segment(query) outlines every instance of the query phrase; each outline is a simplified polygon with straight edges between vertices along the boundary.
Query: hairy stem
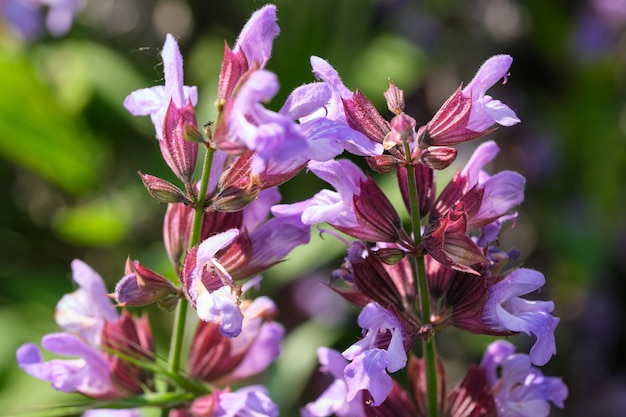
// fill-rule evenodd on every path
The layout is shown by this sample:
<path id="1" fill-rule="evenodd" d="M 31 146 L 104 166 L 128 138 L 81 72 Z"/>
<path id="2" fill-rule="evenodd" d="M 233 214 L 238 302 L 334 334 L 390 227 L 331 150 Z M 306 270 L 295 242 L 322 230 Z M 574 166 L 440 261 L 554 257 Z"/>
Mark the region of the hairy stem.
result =
<path id="1" fill-rule="evenodd" d="M 204 159 L 198 195 L 198 200 L 196 203 L 189 243 L 189 251 L 200 242 L 203 219 L 203 204 L 208 187 L 214 152 L 213 148 L 207 147 L 206 153 Z M 173 324 L 172 336 L 168 360 L 168 371 L 174 375 L 178 375 L 180 366 L 188 303 L 186 298 L 182 297 L 178 304 Z M 162 415 L 167 416 L 170 410 L 164 409 Z"/>
<path id="2" fill-rule="evenodd" d="M 427 398 L 427 413 L 428 417 L 438 417 L 438 388 L 436 363 L 437 359 L 434 336 L 422 340 L 423 356 L 425 363 Z M 419 246 L 421 242 L 421 236 L 419 202 L 417 192 L 415 173 L 412 167 L 411 158 L 411 153 L 409 144 L 405 142 L 404 149 L 407 161 L 407 170 L 412 229 L 415 245 Z M 430 304 L 426 274 L 424 256 L 415 256 L 413 259 L 413 267 L 415 275 L 415 283 L 417 292 L 419 295 L 421 316 L 424 325 L 428 327 L 431 323 Z"/>

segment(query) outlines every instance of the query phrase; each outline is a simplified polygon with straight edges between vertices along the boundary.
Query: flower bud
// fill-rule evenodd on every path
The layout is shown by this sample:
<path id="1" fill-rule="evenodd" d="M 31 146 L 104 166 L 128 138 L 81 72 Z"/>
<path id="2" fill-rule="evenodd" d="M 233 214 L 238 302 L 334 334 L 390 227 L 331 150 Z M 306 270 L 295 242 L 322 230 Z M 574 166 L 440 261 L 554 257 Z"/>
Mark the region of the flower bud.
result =
<path id="1" fill-rule="evenodd" d="M 190 204 L 191 202 L 183 192 L 179 188 L 167 181 L 151 175 L 138 172 L 139 175 L 144 185 L 148 190 L 151 196 L 156 200 L 163 203 L 181 203 Z"/>
<path id="2" fill-rule="evenodd" d="M 393 114 L 397 115 L 401 114 L 404 110 L 405 102 L 404 103 L 403 91 L 397 88 L 393 82 L 389 78 L 389 87 L 384 93 L 387 103 L 388 108 Z"/>
<path id="3" fill-rule="evenodd" d="M 178 300 L 179 292 L 172 284 L 169 280 L 142 265 L 137 261 L 132 261 L 128 258 L 126 264 L 125 272 L 126 274 L 118 283 L 112 296 L 118 303 L 118 306 L 142 306 L 157 302 L 161 306 L 171 311 Z"/>
<path id="4" fill-rule="evenodd" d="M 453 163 L 456 158 L 458 151 L 457 149 L 445 146 L 430 146 L 420 153 L 419 162 L 432 169 L 439 170 L 445 169 Z"/>
<path id="5" fill-rule="evenodd" d="M 230 212 L 239 211 L 255 200 L 262 188 L 262 184 L 258 176 L 251 172 L 252 157 L 254 152 L 250 151 L 238 158 L 229 169 L 229 170 L 223 173 L 216 188 L 216 191 L 212 197 L 209 207 L 213 210 Z"/>
<path id="6" fill-rule="evenodd" d="M 435 221 L 432 221 L 426 226 L 422 243 L 427 252 L 436 260 L 444 265 L 457 270 L 474 274 L 479 274 L 471 266 L 475 264 L 485 264 L 489 262 L 482 252 L 473 241 L 466 233 L 467 227 L 467 217 L 463 211 L 450 210 L 446 215 Z"/>
<path id="7" fill-rule="evenodd" d="M 401 113 L 393 118 L 390 123 L 391 131 L 384 137 L 383 144 L 384 148 L 388 150 L 399 144 L 414 142 L 415 138 L 415 131 L 416 121 L 410 116 L 404 113 Z"/>
<path id="8" fill-rule="evenodd" d="M 366 161 L 369 167 L 376 172 L 382 174 L 388 174 L 396 170 L 399 164 L 399 160 L 395 157 L 391 155 L 383 154 L 385 155 L 380 155 L 366 158 Z"/>

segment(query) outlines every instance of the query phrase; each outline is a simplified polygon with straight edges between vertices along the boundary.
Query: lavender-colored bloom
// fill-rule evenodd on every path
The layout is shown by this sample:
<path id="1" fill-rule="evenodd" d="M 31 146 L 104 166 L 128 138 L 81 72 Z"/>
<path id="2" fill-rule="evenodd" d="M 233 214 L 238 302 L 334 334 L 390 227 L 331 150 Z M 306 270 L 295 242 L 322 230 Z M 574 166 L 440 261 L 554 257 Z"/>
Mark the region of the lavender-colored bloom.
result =
<path id="1" fill-rule="evenodd" d="M 227 337 L 233 337 L 241 333 L 243 317 L 239 307 L 238 298 L 232 287 L 232 278 L 216 259 L 215 254 L 220 250 L 232 243 L 239 233 L 238 229 L 229 229 L 228 231 L 216 234 L 203 241 L 198 248 L 195 267 L 190 273 L 190 283 L 189 294 L 195 304 L 198 317 L 206 322 L 220 322 L 220 333 Z M 222 281 L 224 285 L 213 291 L 208 290 L 202 280 L 203 274 L 207 270 L 216 274 Z"/>
<path id="2" fill-rule="evenodd" d="M 218 400 L 215 409 L 213 413 L 213 417 L 234 417 L 238 416 L 255 417 L 276 417 L 280 414 L 278 408 L 269 397 L 267 388 L 260 386 L 248 386 L 233 392 L 223 392 L 219 394 Z"/>
<path id="3" fill-rule="evenodd" d="M 348 391 L 348 387 L 344 378 L 344 372 L 345 368 L 348 363 L 344 357 L 338 352 L 330 348 L 320 347 L 317 352 L 319 361 L 321 365 L 320 370 L 325 373 L 329 374 L 335 379 L 326 390 L 313 402 L 307 404 L 301 411 L 301 417 L 327 417 L 333 415 L 340 417 L 364 417 L 365 415 L 363 408 L 362 392 L 358 392 L 352 400 L 347 400 Z"/>
<path id="4" fill-rule="evenodd" d="M 109 364 L 95 348 L 88 345 L 75 335 L 64 333 L 57 333 L 44 336 L 41 344 L 46 350 L 59 355 L 74 357 L 79 359 L 55 359 L 48 361 L 43 361 L 39 348 L 34 344 L 25 344 L 18 349 L 16 355 L 19 366 L 28 374 L 39 379 L 49 381 L 56 390 L 67 392 L 79 392 L 92 398 L 107 398 L 113 395 L 116 390 L 110 377 Z"/>
<path id="5" fill-rule="evenodd" d="M 353 361 L 343 370 L 348 390 L 347 400 L 351 401 L 360 390 L 368 390 L 373 399 L 372 406 L 378 406 L 385 400 L 393 385 L 392 379 L 386 372 L 395 372 L 403 368 L 406 364 L 407 358 L 403 343 L 403 337 L 400 323 L 394 314 L 375 303 L 368 303 L 358 317 L 358 324 L 364 331 L 365 337 L 344 351 L 343 356 L 347 359 Z"/>
<path id="6" fill-rule="evenodd" d="M 493 390 L 499 416 L 514 417 L 545 417 L 549 415 L 551 402 L 561 409 L 564 405 L 564 401 L 568 395 L 568 389 L 560 378 L 544 376 L 538 369 L 532 366 L 528 356 L 524 354 L 515 354 L 515 347 L 508 342 L 500 340 L 490 344 L 486 351 L 480 367 L 484 368 Z"/>
<path id="7" fill-rule="evenodd" d="M 460 174 L 467 179 L 467 188 L 470 189 L 475 186 L 480 187 L 483 191 L 482 199 L 478 211 L 474 213 L 468 213 L 468 230 L 484 226 L 504 215 L 512 208 L 523 201 L 525 180 L 520 174 L 510 171 L 503 171 L 491 176 L 483 170 L 484 166 L 493 160 L 499 151 L 497 144 L 492 141 L 487 141 L 477 147 L 472 156 Z"/>
<path id="8" fill-rule="evenodd" d="M 39 0 L 42 5 L 48 7 L 48 10 L 46 18 L 46 27 L 51 34 L 55 36 L 60 36 L 68 32 L 71 27 L 75 15 L 84 5 L 86 0 Z"/>
<path id="9" fill-rule="evenodd" d="M 326 117 L 332 120 L 338 120 L 347 123 L 343 105 L 341 99 L 348 99 L 352 98 L 353 94 L 343 83 L 338 73 L 328 62 L 321 58 L 315 56 L 311 56 L 310 61 L 313 73 L 316 78 L 322 81 L 329 86 L 332 93 L 332 97 L 325 107 Z"/>
<path id="10" fill-rule="evenodd" d="M 58 303 L 56 308 L 55 319 L 58 325 L 65 331 L 76 335 L 92 346 L 99 346 L 103 326 L 106 321 L 113 321 L 118 317 L 117 313 L 108 296 L 108 292 L 100 275 L 84 262 L 77 259 L 72 261 L 73 280 L 80 286 L 74 293 L 64 295 Z"/>
<path id="11" fill-rule="evenodd" d="M 493 100 L 491 96 L 485 95 L 486 91 L 502 78 L 506 79 L 513 58 L 508 55 L 496 55 L 484 62 L 473 79 L 462 91 L 465 96 L 471 96 L 472 100 L 472 105 L 470 115 L 466 127 L 467 129 L 478 132 L 485 131 L 495 123 L 505 126 L 511 126 L 520 122 L 515 113 L 506 105 L 498 100 Z"/>
<path id="12" fill-rule="evenodd" d="M 541 288 L 545 282 L 544 275 L 537 271 L 523 268 L 519 268 L 512 272 L 499 282 L 489 288 L 488 296 L 484 307 L 482 319 L 487 326 L 498 331 L 506 331 L 523 332 L 529 335 L 533 333 L 536 337 L 536 341 L 530 352 L 530 359 L 534 365 L 541 366 L 548 362 L 552 355 L 556 354 L 554 331 L 560 319 L 550 315 L 554 308 L 554 303 L 550 301 L 528 301 L 519 297 Z"/>
<path id="13" fill-rule="evenodd" d="M 248 232 L 252 232 L 257 229 L 263 224 L 265 223 L 271 211 L 271 207 L 281 201 L 281 196 L 277 186 L 272 188 L 264 189 L 260 191 L 257 197 L 254 201 L 244 208 L 243 213 L 243 217 L 242 228 L 245 228 Z"/>
<path id="14" fill-rule="evenodd" d="M 0 17 L 7 22 L 9 26 L 15 29 L 27 40 L 33 40 L 42 34 L 44 24 L 43 17 L 45 9 L 45 25 L 47 30 L 54 36 L 61 36 L 68 32 L 71 27 L 75 14 L 85 5 L 85 0 L 5 0 L 0 3 Z"/>
<path id="15" fill-rule="evenodd" d="M 256 269 L 261 266 L 265 269 L 270 266 L 281 261 L 297 246 L 308 243 L 310 236 L 310 226 L 303 224 L 299 216 L 284 216 L 278 215 L 262 225 L 250 234 L 250 238 L 252 245 L 252 253 L 245 268 Z"/>
<path id="16" fill-rule="evenodd" d="M 381 154 L 383 150 L 381 145 L 372 141 L 361 133 L 351 128 L 343 118 L 330 115 L 328 108 L 333 106 L 333 94 L 328 84 L 319 82 L 304 85 L 297 88 L 291 93 L 280 111 L 291 119 L 299 122 L 298 126 L 301 132 L 305 137 L 309 145 L 305 155 L 307 159 L 317 161 L 328 161 L 339 155 L 345 150 L 353 154 L 363 156 L 371 156 Z"/>
<path id="17" fill-rule="evenodd" d="M 304 224 L 312 225 L 325 222 L 335 225 L 350 227 L 358 226 L 353 207 L 353 196 L 360 192 L 359 185 L 366 177 L 356 165 L 348 160 L 332 160 L 325 162 L 309 162 L 308 169 L 333 186 L 338 191 L 323 190 L 307 201 L 299 203 L 298 207 L 302 212 L 302 220 Z"/>
<path id="18" fill-rule="evenodd" d="M 337 143 L 350 153 L 361 156 L 373 156 L 382 154 L 384 149 L 382 144 L 373 141 L 363 134 L 350 128 L 346 118 L 342 99 L 348 99 L 352 98 L 353 94 L 342 82 L 338 73 L 328 62 L 316 56 L 312 56 L 310 60 L 314 75 L 329 87 L 332 94 L 330 99 L 319 112 L 318 116 L 322 116 L 339 134 L 334 137 L 340 137 L 343 139 Z"/>
<path id="19" fill-rule="evenodd" d="M 273 5 L 267 5 L 254 13 L 242 29 L 232 53 L 237 53 L 241 50 L 245 55 L 249 68 L 256 64 L 260 68 L 264 68 L 271 55 L 273 39 L 280 33 L 280 29 L 276 23 L 276 7 Z"/>
<path id="20" fill-rule="evenodd" d="M 252 72 L 239 88 L 232 104 L 227 110 L 228 141 L 223 145 L 237 149 L 256 150 L 251 171 L 258 173 L 266 169 L 271 162 L 272 173 L 285 172 L 300 166 L 309 160 L 327 161 L 342 153 L 344 149 L 359 155 L 376 155 L 382 153 L 382 147 L 372 142 L 362 134 L 350 128 L 346 122 L 328 117 L 325 108 L 331 100 L 331 91 L 325 83 L 306 84 L 295 89 L 289 96 L 279 112 L 268 111 L 262 104 L 272 99 L 278 91 L 279 86 L 276 76 L 268 71 L 261 70 Z"/>
<path id="21" fill-rule="evenodd" d="M 273 301 L 267 297 L 256 297 L 245 311 L 241 334 L 231 339 L 230 350 L 230 355 L 238 355 L 245 352 L 244 358 L 230 374 L 229 379 L 242 379 L 260 373 L 270 365 L 280 354 L 280 348 L 285 332 L 283 326 L 273 321 L 266 321 L 265 317 L 276 315 L 276 307 Z"/>
<path id="22" fill-rule="evenodd" d="M 29 41 L 35 39 L 41 35 L 43 26 L 43 18 L 41 5 L 36 2 L 25 0 L 5 0 L 0 2 L 0 19 L 25 39 Z"/>
<path id="23" fill-rule="evenodd" d="M 178 109 L 185 107 L 189 100 L 195 106 L 197 102 L 197 87 L 183 86 L 183 61 L 177 44 L 174 38 L 171 34 L 167 34 L 163 49 L 161 55 L 163 60 L 165 84 L 164 86 L 156 86 L 137 90 L 128 95 L 124 101 L 124 106 L 133 116 L 141 116 L 150 115 L 152 121 L 155 127 L 157 139 L 162 139 L 162 131 L 166 112 L 171 100 Z"/>
<path id="24" fill-rule="evenodd" d="M 105 322 L 117 320 L 117 313 L 107 295 L 106 288 L 102 279 L 93 269 L 79 259 L 72 262 L 73 278 L 80 287 L 72 293 L 64 295 L 57 305 L 55 319 L 66 333 L 57 333 L 44 336 L 42 340 L 43 348 L 59 355 L 78 357 L 77 359 L 43 361 L 39 348 L 33 344 L 25 344 L 17 350 L 17 361 L 21 368 L 30 375 L 50 382 L 55 389 L 67 392 L 76 391 L 93 398 L 107 398 L 116 394 L 116 389 L 110 377 L 109 364 L 100 353 L 101 336 Z"/>
<path id="25" fill-rule="evenodd" d="M 252 73 L 238 91 L 228 115 L 227 123 L 229 131 L 229 136 L 238 146 L 257 151 L 252 164 L 252 171 L 258 173 L 263 171 L 270 159 L 280 162 L 289 162 L 293 159 L 302 159 L 301 155 L 308 147 L 307 141 L 292 119 L 282 114 L 268 110 L 260 103 L 270 101 L 275 95 L 279 88 L 278 80 L 275 74 L 264 70 L 260 70 Z"/>

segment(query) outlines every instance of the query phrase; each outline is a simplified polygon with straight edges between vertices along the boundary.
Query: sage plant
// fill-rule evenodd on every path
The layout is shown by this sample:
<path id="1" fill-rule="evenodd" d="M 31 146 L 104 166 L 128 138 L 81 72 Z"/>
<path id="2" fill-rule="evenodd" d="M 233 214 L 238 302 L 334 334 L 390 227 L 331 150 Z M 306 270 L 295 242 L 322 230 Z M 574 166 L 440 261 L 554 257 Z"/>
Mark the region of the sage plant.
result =
<path id="1" fill-rule="evenodd" d="M 310 59 L 315 80 L 293 90 L 278 112 L 264 106 L 279 90 L 278 76 L 265 68 L 278 32 L 275 6 L 266 5 L 251 16 L 232 49 L 226 43 L 215 103 L 219 114 L 214 122 L 199 127 L 195 110 L 199 92 L 196 87 L 183 85 L 183 60 L 174 37 L 167 34 L 162 51 L 165 84 L 131 92 L 123 104 L 132 115 L 151 117 L 164 161 L 180 181 L 177 185 L 151 174 L 139 174 L 151 197 L 167 205 L 163 226 L 164 249 L 178 278 L 174 281 L 128 257 L 123 276 L 109 295 L 98 273 L 78 259 L 71 264 L 78 289 L 60 300 L 55 319 L 64 332 L 43 336 L 42 348 L 71 359 L 43 360 L 39 347 L 31 342 L 19 348 L 16 356 L 22 370 L 62 391 L 79 393 L 95 401 L 82 408 L 68 408 L 68 412 L 84 411 L 85 415 L 140 415 L 142 406 L 160 407 L 163 416 L 277 416 L 279 412 L 265 387 L 244 382 L 264 370 L 278 357 L 285 330 L 275 319 L 278 310 L 271 298 L 251 296 L 251 288 L 262 285 L 261 273 L 281 261 L 297 246 L 308 243 L 312 226 L 325 224 L 323 231 L 346 243 L 346 258 L 329 279 L 329 297 L 333 291 L 361 310 L 357 320 L 363 337 L 340 352 L 325 346 L 317 350 L 322 372 L 332 375 L 332 382 L 316 401 L 301 405 L 302 416 L 501 416 L 548 416 L 551 404 L 563 408 L 568 389 L 559 378 L 544 376 L 539 369 L 556 353 L 554 330 L 560 320 L 552 315 L 554 303 L 523 298 L 545 285 L 543 273 L 516 265 L 519 251 L 499 247 L 499 230 L 516 221 L 515 207 L 523 201 L 525 179 L 511 170 L 490 174 L 484 168 L 500 151 L 494 141 L 484 141 L 448 184 L 436 188 L 436 171 L 447 169 L 457 157 L 455 145 L 488 135 L 499 126 L 511 126 L 521 121 L 509 106 L 487 95 L 487 90 L 501 79 L 508 80 L 512 58 L 506 54 L 488 58 L 468 85 L 459 87 L 423 127 L 404 111 L 403 92 L 391 82 L 384 94 L 392 118 L 388 121 L 360 91 L 350 91 L 331 64 L 315 56 Z M 436 336 L 450 326 L 476 334 L 511 336 L 522 331 L 536 339 L 529 354 L 516 353 L 513 345 L 500 339 L 489 345 L 480 364 L 473 365 L 450 392 L 446 392 L 444 358 L 437 353 Z M 133 317 L 125 308 L 154 304 L 175 314 L 169 355 L 156 354 L 147 315 Z M 282 205 L 278 187 L 305 169 L 328 183 L 333 189 L 312 190 L 310 199 Z M 394 207 L 373 177 L 354 162 L 362 157 L 375 175 L 395 175 L 405 207 Z M 196 311 L 197 322 L 188 353 L 182 349 L 188 306 Z M 400 385 L 395 378 L 405 369 L 409 385 Z M 406 210 L 410 222 L 403 222 L 399 209 Z"/>

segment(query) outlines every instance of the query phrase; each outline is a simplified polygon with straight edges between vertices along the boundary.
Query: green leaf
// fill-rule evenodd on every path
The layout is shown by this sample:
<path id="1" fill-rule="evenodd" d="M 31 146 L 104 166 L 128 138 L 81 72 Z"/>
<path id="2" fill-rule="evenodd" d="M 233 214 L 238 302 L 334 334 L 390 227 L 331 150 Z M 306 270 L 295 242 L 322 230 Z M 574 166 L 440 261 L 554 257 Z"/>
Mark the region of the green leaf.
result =
<path id="1" fill-rule="evenodd" d="M 88 204 L 72 207 L 68 207 L 57 212 L 53 220 L 53 229 L 63 240 L 77 245 L 100 246 L 104 246 L 114 244 L 120 241 L 126 234 L 129 229 L 130 219 L 121 210 L 119 205 L 94 202 Z"/>
<path id="2" fill-rule="evenodd" d="M 104 156 L 103 148 L 96 140 L 82 119 L 68 112 L 60 105 L 47 87 L 41 81 L 31 65 L 22 55 L 0 56 L 0 153 L 9 159 L 32 170 L 70 193 L 79 194 L 89 191 L 97 184 Z"/>

